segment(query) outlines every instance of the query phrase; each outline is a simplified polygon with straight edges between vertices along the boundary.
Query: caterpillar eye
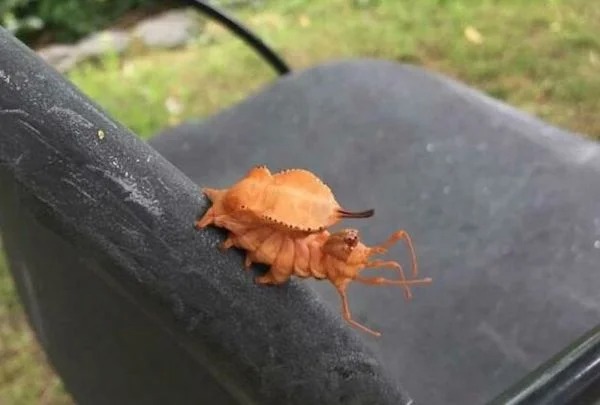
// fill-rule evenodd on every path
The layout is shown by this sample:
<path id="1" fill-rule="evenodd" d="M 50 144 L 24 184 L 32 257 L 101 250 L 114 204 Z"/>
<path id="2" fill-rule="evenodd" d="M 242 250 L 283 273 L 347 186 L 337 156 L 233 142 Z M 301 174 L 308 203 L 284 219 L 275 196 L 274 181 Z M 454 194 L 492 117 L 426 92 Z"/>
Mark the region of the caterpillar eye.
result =
<path id="1" fill-rule="evenodd" d="M 351 249 L 355 247 L 358 243 L 359 240 L 358 235 L 356 231 L 349 231 L 344 237 L 344 241 L 345 245 Z"/>

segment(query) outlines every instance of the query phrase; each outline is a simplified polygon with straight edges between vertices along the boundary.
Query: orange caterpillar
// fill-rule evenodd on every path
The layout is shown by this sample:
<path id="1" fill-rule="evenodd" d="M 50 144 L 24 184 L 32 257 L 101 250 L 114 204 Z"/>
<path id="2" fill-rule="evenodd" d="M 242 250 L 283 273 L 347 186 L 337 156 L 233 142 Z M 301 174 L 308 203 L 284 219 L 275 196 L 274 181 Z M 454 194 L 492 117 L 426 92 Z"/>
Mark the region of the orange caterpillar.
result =
<path id="1" fill-rule="evenodd" d="M 327 231 L 309 235 L 303 238 L 293 238 L 263 226 L 238 234 L 231 233 L 221 246 L 222 250 L 233 246 L 247 250 L 245 264 L 247 270 L 253 262 L 271 264 L 270 270 L 264 275 L 256 278 L 258 284 L 283 284 L 293 275 L 302 278 L 312 277 L 319 280 L 327 279 L 334 285 L 341 297 L 343 318 L 352 325 L 376 336 L 381 334 L 352 320 L 347 297 L 346 288 L 350 282 L 355 281 L 372 285 L 403 285 L 406 299 L 412 298 L 409 285 L 431 283 L 431 278 L 406 280 L 402 267 L 396 261 L 370 260 L 372 255 L 385 253 L 392 244 L 408 236 L 404 231 L 395 232 L 384 244 L 372 247 L 365 246 L 360 240 L 358 231 L 354 229 L 347 229 L 331 234 Z M 393 268 L 399 271 L 400 280 L 392 280 L 380 277 L 363 277 L 359 274 L 364 268 Z M 413 266 L 413 274 L 416 274 L 416 266 Z"/>
<path id="2" fill-rule="evenodd" d="M 321 231 L 333 225 L 343 218 L 365 218 L 373 216 L 375 210 L 368 210 L 360 212 L 351 212 L 344 209 L 339 205 L 330 189 L 315 175 L 303 169 L 289 169 L 272 175 L 266 166 L 258 166 L 251 169 L 247 175 L 228 189 L 203 188 L 203 192 L 212 200 L 212 205 L 197 225 L 203 227 L 213 223 L 218 226 L 227 228 L 237 223 L 258 225 L 263 224 L 287 232 L 311 233 Z"/>
<path id="3" fill-rule="evenodd" d="M 347 229 L 331 234 L 325 228 L 345 217 L 364 218 L 373 214 L 373 210 L 356 213 L 351 213 L 339 207 L 328 187 L 309 172 L 297 169 L 285 171 L 272 176 L 263 165 L 251 170 L 246 177 L 230 188 L 222 190 L 203 189 L 214 205 L 196 222 L 196 228 L 200 229 L 212 224 L 230 230 L 228 238 L 220 245 L 221 250 L 236 247 L 246 250 L 245 268 L 249 268 L 252 263 L 263 263 L 271 266 L 265 275 L 255 278 L 258 284 L 283 284 L 293 275 L 304 278 L 328 279 L 336 288 L 342 300 L 343 317 L 352 325 L 376 336 L 381 334 L 360 324 L 351 318 L 346 291 L 348 284 L 353 281 L 374 285 L 398 285 L 403 287 L 407 299 L 411 298 L 410 285 L 432 283 L 430 278 L 407 280 L 401 267 L 396 261 L 370 260 L 371 256 L 384 253 L 397 241 L 402 240 L 406 242 L 412 257 L 412 275 L 416 278 L 418 273 L 414 249 L 409 235 L 402 230 L 396 232 L 380 246 L 368 247 L 361 242 L 357 229 Z M 392 280 L 379 277 L 363 277 L 358 274 L 364 269 L 375 267 L 397 269 L 401 280 Z"/>

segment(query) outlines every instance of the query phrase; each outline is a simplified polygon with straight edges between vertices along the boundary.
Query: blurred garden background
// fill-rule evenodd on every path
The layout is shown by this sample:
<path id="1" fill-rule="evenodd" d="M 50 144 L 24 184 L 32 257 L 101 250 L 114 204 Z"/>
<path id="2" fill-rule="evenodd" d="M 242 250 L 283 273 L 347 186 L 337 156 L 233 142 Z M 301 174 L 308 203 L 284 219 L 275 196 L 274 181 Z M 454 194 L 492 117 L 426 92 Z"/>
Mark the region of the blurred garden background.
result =
<path id="1" fill-rule="evenodd" d="M 211 2 L 236 16 L 279 52 L 295 71 L 338 58 L 371 57 L 418 65 L 452 77 L 551 123 L 594 139 L 600 139 L 600 2 L 587 0 L 335 0 L 225 0 Z M 111 115 L 145 139 L 160 130 L 188 119 L 205 117 L 235 103 L 276 78 L 275 73 L 244 44 L 215 23 L 197 14 L 201 28 L 192 41 L 173 49 L 152 49 L 132 47 L 122 54 L 108 54 L 101 58 L 83 62 L 64 74 Z M 35 50 L 52 43 L 72 43 L 102 29 L 127 27 L 145 17 L 190 4 L 171 0 L 0 0 L 0 24 Z M 27 324 L 3 259 L 0 246 L 0 404 L 68 404 L 72 402 L 47 363 Z"/>

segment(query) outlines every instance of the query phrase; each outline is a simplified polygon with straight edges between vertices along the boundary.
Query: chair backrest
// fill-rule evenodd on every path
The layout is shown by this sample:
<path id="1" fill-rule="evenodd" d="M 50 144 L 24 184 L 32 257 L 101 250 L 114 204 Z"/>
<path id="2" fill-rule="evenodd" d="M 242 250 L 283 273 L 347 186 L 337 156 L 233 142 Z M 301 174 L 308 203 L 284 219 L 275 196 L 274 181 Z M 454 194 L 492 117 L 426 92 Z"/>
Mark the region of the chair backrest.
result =
<path id="1" fill-rule="evenodd" d="M 422 277 L 433 277 L 433 284 L 414 289 L 414 300 L 404 303 L 400 289 L 353 285 L 349 294 L 351 311 L 357 320 L 384 333 L 378 340 L 363 336 L 396 380 L 400 381 L 417 402 L 436 404 L 486 403 L 598 323 L 600 235 L 600 144 L 552 126 L 451 79 L 419 67 L 378 60 L 353 59 L 322 64 L 289 75 L 207 121 L 182 124 L 151 139 L 150 144 L 198 184 L 226 187 L 251 165 L 261 163 L 274 170 L 292 167 L 308 167 L 327 182 L 344 205 L 375 208 L 375 216 L 367 220 L 345 221 L 340 226 L 357 226 L 366 244 L 377 244 L 399 228 L 407 229 L 415 244 Z M 598 375 L 597 344 L 589 347 L 583 363 L 568 367 L 567 374 L 591 365 L 577 382 L 565 384 L 566 379 L 554 374 L 550 383 L 557 389 L 542 394 L 555 399 L 575 395 Z M 332 308 L 339 308 L 339 297 L 329 283 L 306 280 Z M 382 257 L 410 265 L 405 248 L 399 244 Z M 376 273 L 387 278 L 397 277 L 384 270 Z M 202 150 L 212 150 L 201 159 L 196 159 Z"/>

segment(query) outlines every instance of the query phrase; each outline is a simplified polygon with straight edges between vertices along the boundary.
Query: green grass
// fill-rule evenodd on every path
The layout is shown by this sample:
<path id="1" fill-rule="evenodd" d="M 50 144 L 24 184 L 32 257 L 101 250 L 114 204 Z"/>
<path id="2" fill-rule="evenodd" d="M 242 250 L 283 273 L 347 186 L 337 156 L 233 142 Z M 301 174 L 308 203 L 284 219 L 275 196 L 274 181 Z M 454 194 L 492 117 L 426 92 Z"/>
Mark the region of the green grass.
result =
<path id="1" fill-rule="evenodd" d="M 329 60 L 348 57 L 373 57 L 415 64 L 446 74 L 559 126 L 596 138 L 600 138 L 600 53 L 600 3 L 587 0 L 461 0 L 378 1 L 372 0 L 270 0 L 259 10 L 242 9 L 237 14 L 280 52 L 296 70 Z M 143 53 L 139 52 L 123 59 L 111 58 L 101 65 L 88 65 L 73 72 L 69 77 L 88 94 L 141 136 L 147 137 L 169 124 L 175 124 L 190 117 L 207 116 L 243 98 L 275 77 L 269 68 L 240 41 L 212 28 L 210 34 L 184 51 Z M 480 44 L 470 42 L 464 35 L 468 26 L 475 29 L 483 36 Z M 181 106 L 181 111 L 170 114 L 166 107 L 166 100 Z"/>
<path id="2" fill-rule="evenodd" d="M 278 50 L 296 70 L 330 60 L 349 57 L 372 57 L 415 64 L 453 77 L 556 125 L 600 139 L 600 2 L 588 0 L 378 0 L 270 0 L 258 9 L 239 9 L 235 13 Z M 211 23 L 202 39 L 183 50 L 145 53 L 141 51 L 132 52 L 124 58 L 109 57 L 99 64 L 86 64 L 68 75 L 71 80 L 112 115 L 145 139 L 165 127 L 193 117 L 204 117 L 236 102 L 274 79 L 275 74 L 244 45 Z M 68 403 L 68 398 L 49 369 L 26 324 L 5 268 L 0 257 L 0 404 Z M 469 26 L 481 35 L 480 44 L 467 39 L 465 31 Z"/>
<path id="3" fill-rule="evenodd" d="M 12 284 L 3 255 L 0 248 L 0 404 L 6 405 L 19 404 L 71 404 L 72 402 L 64 390 L 60 381 L 48 365 L 43 352 L 35 340 L 34 335 L 26 321 Z"/>

